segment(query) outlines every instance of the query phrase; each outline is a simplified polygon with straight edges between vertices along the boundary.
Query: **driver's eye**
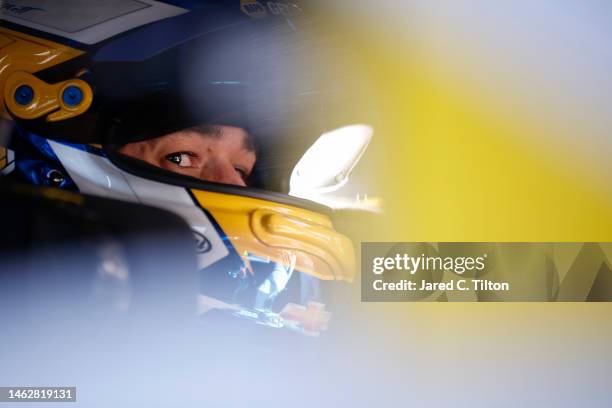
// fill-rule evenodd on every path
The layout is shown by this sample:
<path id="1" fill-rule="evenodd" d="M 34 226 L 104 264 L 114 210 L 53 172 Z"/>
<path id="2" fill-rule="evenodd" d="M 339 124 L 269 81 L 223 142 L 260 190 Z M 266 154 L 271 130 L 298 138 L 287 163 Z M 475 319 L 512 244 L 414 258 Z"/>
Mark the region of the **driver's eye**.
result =
<path id="1" fill-rule="evenodd" d="M 193 167 L 194 165 L 193 154 L 188 152 L 175 152 L 165 156 L 166 160 L 180 167 L 184 168 Z"/>

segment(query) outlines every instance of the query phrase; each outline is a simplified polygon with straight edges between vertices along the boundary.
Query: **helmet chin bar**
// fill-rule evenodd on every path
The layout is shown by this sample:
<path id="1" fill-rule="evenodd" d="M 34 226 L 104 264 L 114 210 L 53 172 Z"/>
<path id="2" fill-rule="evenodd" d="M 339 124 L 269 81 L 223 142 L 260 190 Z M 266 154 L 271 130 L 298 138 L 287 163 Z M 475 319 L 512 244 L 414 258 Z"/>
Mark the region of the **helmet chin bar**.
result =
<path id="1" fill-rule="evenodd" d="M 283 203 L 279 195 L 239 187 L 200 182 L 158 169 L 160 174 L 165 174 L 170 178 L 162 180 L 153 172 L 142 172 L 142 177 L 134 173 L 136 160 L 125 158 L 120 168 L 117 157 L 110 161 L 103 150 L 52 141 L 47 142 L 81 193 L 119 199 L 169 210 L 183 218 L 192 230 L 199 273 L 201 277 L 200 292 L 208 301 L 207 309 L 220 311 L 270 327 L 286 328 L 315 336 L 326 327 L 330 315 L 322 305 L 328 285 L 326 281 L 353 281 L 355 270 L 355 255 L 351 241 L 335 230 L 328 215 L 314 210 L 324 208 L 303 200 L 286 196 Z M 147 165 L 147 169 L 157 169 Z"/>
<path id="2" fill-rule="evenodd" d="M 328 208 L 312 202 L 282 194 L 255 189 L 207 182 L 175 174 L 122 155 L 109 151 L 110 160 L 106 159 L 99 165 L 113 165 L 115 172 L 120 171 L 128 181 L 134 180 L 133 185 L 145 185 L 145 181 L 158 188 L 164 185 L 167 192 L 157 195 L 147 193 L 147 200 L 162 199 L 166 202 L 172 202 L 172 191 L 188 191 L 195 202 L 211 217 L 218 223 L 239 254 L 247 253 L 267 257 L 277 262 L 285 263 L 284 252 L 288 250 L 295 252 L 297 258 L 295 268 L 302 272 L 324 280 L 339 280 L 352 281 L 354 276 L 354 253 L 352 244 L 348 238 L 335 231 L 329 216 L 330 212 Z M 96 178 L 98 185 L 105 183 L 104 179 Z M 106 169 L 103 174 L 108 175 L 110 170 Z"/>
<path id="3" fill-rule="evenodd" d="M 352 244 L 348 238 L 334 230 L 331 220 L 325 215 L 300 208 L 255 198 L 216 193 L 203 190 L 192 190 L 193 195 L 197 201 L 219 224 L 239 254 L 255 254 L 286 265 L 286 252 L 295 257 L 295 269 L 322 280 L 342 280 L 351 282 L 354 277 L 355 262 Z"/>

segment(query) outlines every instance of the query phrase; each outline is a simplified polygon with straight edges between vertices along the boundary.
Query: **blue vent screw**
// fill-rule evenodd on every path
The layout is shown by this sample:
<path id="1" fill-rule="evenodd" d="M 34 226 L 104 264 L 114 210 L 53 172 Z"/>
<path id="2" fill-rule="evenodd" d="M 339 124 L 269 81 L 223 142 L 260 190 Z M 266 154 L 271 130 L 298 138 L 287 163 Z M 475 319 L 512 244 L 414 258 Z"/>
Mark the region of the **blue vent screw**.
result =
<path id="1" fill-rule="evenodd" d="M 70 85 L 64 89 L 62 95 L 62 99 L 65 105 L 73 107 L 79 105 L 83 100 L 83 91 L 78 87 L 74 85 Z"/>
<path id="2" fill-rule="evenodd" d="M 17 104 L 22 105 L 29 105 L 33 101 L 34 97 L 34 90 L 28 85 L 20 85 L 16 90 L 14 95 L 14 99 Z"/>

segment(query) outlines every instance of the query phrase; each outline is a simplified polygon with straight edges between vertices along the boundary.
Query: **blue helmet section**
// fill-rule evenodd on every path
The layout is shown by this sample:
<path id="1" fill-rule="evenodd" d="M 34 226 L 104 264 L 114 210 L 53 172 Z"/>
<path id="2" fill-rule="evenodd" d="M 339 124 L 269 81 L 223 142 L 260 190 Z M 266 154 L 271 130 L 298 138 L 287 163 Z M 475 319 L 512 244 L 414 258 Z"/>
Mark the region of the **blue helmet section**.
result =
<path id="1" fill-rule="evenodd" d="M 22 130 L 16 130 L 18 137 L 12 137 L 11 142 L 8 147 L 15 152 L 15 168 L 9 177 L 27 182 L 31 184 L 39 186 L 57 187 L 74 191 L 78 191 L 77 187 L 70 178 L 53 151 L 45 138 L 36 135 Z"/>
<path id="2" fill-rule="evenodd" d="M 208 2 L 202 2 L 200 9 L 137 28 L 106 41 L 102 46 L 93 53 L 92 60 L 96 62 L 131 61 L 144 61 L 162 52 L 178 46 L 196 38 L 211 32 L 234 25 L 250 22 L 250 18 L 241 11 L 237 2 L 232 2 L 231 6 L 212 5 Z"/>
<path id="3" fill-rule="evenodd" d="M 55 187 L 78 192 L 78 188 L 63 166 L 61 162 L 53 151 L 46 138 L 16 127 L 7 147 L 13 151 L 15 155 L 15 168 L 9 175 L 10 178 L 20 180 L 36 186 Z M 75 148 L 100 156 L 105 156 L 104 151 L 91 145 L 62 142 Z"/>

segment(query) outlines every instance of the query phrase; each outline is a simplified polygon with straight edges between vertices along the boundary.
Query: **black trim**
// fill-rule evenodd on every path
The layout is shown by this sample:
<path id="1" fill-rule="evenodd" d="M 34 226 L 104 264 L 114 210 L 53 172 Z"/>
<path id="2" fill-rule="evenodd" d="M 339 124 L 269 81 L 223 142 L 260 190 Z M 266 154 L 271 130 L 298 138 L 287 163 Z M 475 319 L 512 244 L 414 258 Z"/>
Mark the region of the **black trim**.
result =
<path id="1" fill-rule="evenodd" d="M 204 181 L 188 176 L 177 174 L 149 164 L 145 162 L 117 153 L 115 149 L 105 147 L 104 152 L 111 162 L 121 169 L 137 176 L 164 183 L 192 189 L 228 194 L 236 195 L 275 202 L 296 207 L 331 216 L 333 211 L 330 207 L 325 206 L 309 200 L 298 198 L 275 192 L 249 187 L 244 187 Z"/>

